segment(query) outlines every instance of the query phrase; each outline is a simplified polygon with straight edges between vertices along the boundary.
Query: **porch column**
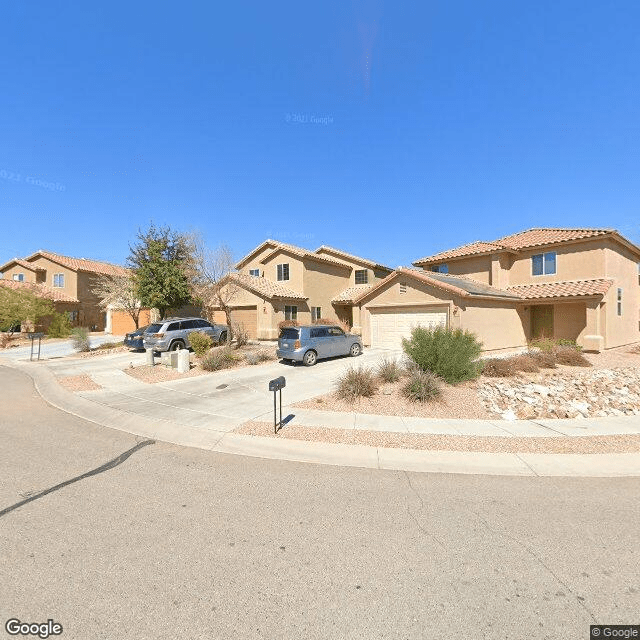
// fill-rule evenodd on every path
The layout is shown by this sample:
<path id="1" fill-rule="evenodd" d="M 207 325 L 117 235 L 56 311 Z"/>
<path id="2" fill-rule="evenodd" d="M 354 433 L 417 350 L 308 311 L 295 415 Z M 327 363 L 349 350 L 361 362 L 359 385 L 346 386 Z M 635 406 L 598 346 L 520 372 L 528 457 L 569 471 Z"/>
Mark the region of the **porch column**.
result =
<path id="1" fill-rule="evenodd" d="M 352 320 L 353 324 L 351 332 L 357 335 L 362 335 L 361 314 L 361 309 L 359 305 L 352 305 Z"/>
<path id="2" fill-rule="evenodd" d="M 601 351 L 604 347 L 604 336 L 602 335 L 600 315 L 601 317 L 601 302 L 597 300 L 595 301 L 588 301 L 586 304 L 586 325 L 583 337 L 578 339 L 578 344 L 588 351 Z"/>

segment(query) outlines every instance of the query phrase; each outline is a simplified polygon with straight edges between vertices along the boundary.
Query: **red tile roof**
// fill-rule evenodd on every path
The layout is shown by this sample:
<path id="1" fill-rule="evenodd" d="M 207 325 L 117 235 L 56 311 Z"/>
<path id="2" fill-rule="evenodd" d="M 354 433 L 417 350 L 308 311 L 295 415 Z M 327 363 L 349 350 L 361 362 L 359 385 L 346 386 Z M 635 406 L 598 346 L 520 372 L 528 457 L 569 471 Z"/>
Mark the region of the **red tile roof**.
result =
<path id="1" fill-rule="evenodd" d="M 278 282 L 272 281 L 262 277 L 251 276 L 247 274 L 239 274 L 235 273 L 229 275 L 229 278 L 237 282 L 238 285 L 252 290 L 256 293 L 270 299 L 274 298 L 291 299 L 305 300 L 308 298 L 297 292 Z"/>
<path id="2" fill-rule="evenodd" d="M 105 262 L 65 256 L 41 250 L 31 255 L 26 259 L 29 261 L 41 256 L 75 271 L 82 271 L 96 274 L 117 276 L 118 275 L 126 275 L 130 271 L 122 266 Z"/>
<path id="3" fill-rule="evenodd" d="M 43 268 L 27 262 L 24 259 L 15 258 L 11 260 L 0 266 L 0 273 L 6 271 L 8 266 L 15 264 L 31 271 L 45 271 Z"/>
<path id="4" fill-rule="evenodd" d="M 378 263 L 346 252 L 327 245 L 323 245 L 316 249 L 314 253 L 319 254 L 323 252 L 333 253 L 348 260 L 366 265 L 374 269 L 378 268 L 389 271 L 392 271 L 392 269 Z"/>
<path id="5" fill-rule="evenodd" d="M 494 241 L 488 242 L 478 241 L 436 254 L 422 258 L 414 262 L 415 266 L 430 263 L 439 262 L 450 259 L 495 252 L 508 251 L 518 251 L 533 247 L 553 244 L 614 234 L 616 230 L 608 229 L 573 229 L 551 228 L 535 228 L 509 235 Z"/>
<path id="6" fill-rule="evenodd" d="M 528 285 L 516 285 L 508 287 L 506 291 L 516 294 L 524 299 L 535 299 L 565 297 L 584 296 L 592 296 L 603 295 L 608 291 L 614 280 L 606 279 L 594 279 L 592 280 L 584 280 L 557 282 L 526 284 Z"/>
<path id="7" fill-rule="evenodd" d="M 240 269 L 258 252 L 267 246 L 271 246 L 273 249 L 263 260 L 269 257 L 278 250 L 285 250 L 302 258 L 309 258 L 317 261 L 340 266 L 344 268 L 352 269 L 343 262 L 321 255 L 309 250 L 293 245 L 270 239 L 269 238 L 236 263 L 235 268 Z"/>
<path id="8" fill-rule="evenodd" d="M 30 283 L 4 279 L 0 279 L 0 286 L 15 290 L 21 289 L 30 291 L 40 297 L 49 299 L 56 302 L 78 303 L 79 301 L 66 293 L 61 289 L 52 288 L 42 284 Z"/>
<path id="9" fill-rule="evenodd" d="M 359 285 L 350 287 L 346 289 L 332 299 L 331 302 L 339 304 L 342 303 L 350 303 L 362 296 L 370 289 L 375 285 L 370 284 L 368 285 Z"/>

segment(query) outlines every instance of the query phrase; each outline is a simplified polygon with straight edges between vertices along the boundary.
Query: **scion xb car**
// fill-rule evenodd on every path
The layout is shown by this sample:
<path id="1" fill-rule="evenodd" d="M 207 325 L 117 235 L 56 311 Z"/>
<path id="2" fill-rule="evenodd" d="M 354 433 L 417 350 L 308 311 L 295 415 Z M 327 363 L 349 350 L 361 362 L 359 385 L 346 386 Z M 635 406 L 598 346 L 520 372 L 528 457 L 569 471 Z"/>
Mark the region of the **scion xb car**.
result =
<path id="1" fill-rule="evenodd" d="M 212 324 L 201 318 L 169 318 L 157 323 L 150 324 L 143 335 L 144 349 L 152 349 L 156 352 L 173 351 L 190 347 L 188 337 L 189 333 L 196 331 L 209 335 L 215 343 L 219 344 L 226 341 L 228 333 L 227 325 Z"/>
<path id="2" fill-rule="evenodd" d="M 282 328 L 278 342 L 277 355 L 280 359 L 302 362 L 307 366 L 314 366 L 319 359 L 345 355 L 357 356 L 362 353 L 363 347 L 361 338 L 356 335 L 345 333 L 340 327 L 332 325 L 305 325 L 294 327 Z"/>

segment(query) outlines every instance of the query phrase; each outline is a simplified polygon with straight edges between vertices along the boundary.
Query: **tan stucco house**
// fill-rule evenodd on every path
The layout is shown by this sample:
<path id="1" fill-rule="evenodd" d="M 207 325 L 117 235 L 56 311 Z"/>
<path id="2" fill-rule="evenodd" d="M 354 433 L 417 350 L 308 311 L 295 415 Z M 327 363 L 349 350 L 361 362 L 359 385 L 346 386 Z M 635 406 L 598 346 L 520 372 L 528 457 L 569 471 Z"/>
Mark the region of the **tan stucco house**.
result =
<path id="1" fill-rule="evenodd" d="M 100 299 L 92 292 L 100 275 L 117 275 L 126 274 L 127 270 L 121 266 L 99 261 L 64 256 L 47 251 L 41 250 L 23 259 L 15 258 L 0 266 L 2 279 L 31 287 L 53 300 L 57 308 L 68 313 L 73 325 L 86 327 L 101 331 L 105 329 L 106 319 L 105 311 L 100 306 Z"/>
<path id="2" fill-rule="evenodd" d="M 278 324 L 284 320 L 295 320 L 299 323 L 309 323 L 321 317 L 340 320 L 350 326 L 354 332 L 360 332 L 359 314 L 353 315 L 353 301 L 361 293 L 370 289 L 390 274 L 392 270 L 371 260 L 365 259 L 324 245 L 314 251 L 269 239 L 259 245 L 236 264 L 237 273 L 230 274 L 226 287 L 233 292 L 230 303 L 232 320 L 244 326 L 251 338 L 276 339 L 278 335 Z M 225 322 L 224 313 L 217 309 L 214 314 L 214 320 Z"/>
<path id="3" fill-rule="evenodd" d="M 354 317 L 359 316 L 364 344 L 397 348 L 415 325 L 442 325 L 467 329 L 477 334 L 486 351 L 501 351 L 525 346 L 530 339 L 543 335 L 574 340 L 586 349 L 597 351 L 640 341 L 640 249 L 612 229 L 565 229 L 537 228 L 507 236 L 491 242 L 476 242 L 416 260 L 416 269 L 398 269 L 381 282 L 355 299 Z"/>

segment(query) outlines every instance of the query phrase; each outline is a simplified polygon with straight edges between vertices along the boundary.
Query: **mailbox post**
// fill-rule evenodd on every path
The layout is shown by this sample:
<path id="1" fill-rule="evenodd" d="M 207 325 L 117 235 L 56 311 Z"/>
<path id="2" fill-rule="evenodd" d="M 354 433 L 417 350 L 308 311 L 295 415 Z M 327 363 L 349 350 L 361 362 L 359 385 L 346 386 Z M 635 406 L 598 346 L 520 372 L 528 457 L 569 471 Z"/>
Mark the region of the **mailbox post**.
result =
<path id="1" fill-rule="evenodd" d="M 269 382 L 269 391 L 273 391 L 274 395 L 273 397 L 274 401 L 274 433 L 277 433 L 278 429 L 282 427 L 282 390 L 286 385 L 286 381 L 283 375 L 279 377 L 274 379 Z M 276 395 L 279 391 L 280 409 L 280 419 L 281 420 L 277 421 L 276 406 Z"/>
<path id="2" fill-rule="evenodd" d="M 38 338 L 38 343 L 37 360 L 41 359 L 40 358 L 41 344 L 41 340 L 45 333 L 39 332 L 30 332 L 28 335 L 31 340 L 31 344 L 30 361 L 34 360 L 33 359 L 34 349 L 34 340 Z"/>

